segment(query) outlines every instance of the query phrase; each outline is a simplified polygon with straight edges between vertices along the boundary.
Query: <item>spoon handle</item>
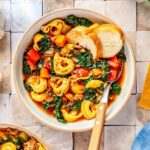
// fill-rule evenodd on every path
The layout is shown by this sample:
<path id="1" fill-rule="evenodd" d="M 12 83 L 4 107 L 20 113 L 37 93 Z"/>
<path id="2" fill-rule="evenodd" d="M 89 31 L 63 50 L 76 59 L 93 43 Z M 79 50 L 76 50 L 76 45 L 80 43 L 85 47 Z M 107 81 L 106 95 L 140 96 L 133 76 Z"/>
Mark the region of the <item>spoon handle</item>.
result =
<path id="1" fill-rule="evenodd" d="M 92 133 L 90 142 L 88 150 L 99 150 L 100 143 L 102 135 L 104 123 L 105 121 L 105 117 L 107 106 L 108 97 L 109 93 L 110 85 L 109 85 L 104 92 L 103 96 L 99 105 L 97 112 L 97 116 L 96 116 L 94 125 Z"/>

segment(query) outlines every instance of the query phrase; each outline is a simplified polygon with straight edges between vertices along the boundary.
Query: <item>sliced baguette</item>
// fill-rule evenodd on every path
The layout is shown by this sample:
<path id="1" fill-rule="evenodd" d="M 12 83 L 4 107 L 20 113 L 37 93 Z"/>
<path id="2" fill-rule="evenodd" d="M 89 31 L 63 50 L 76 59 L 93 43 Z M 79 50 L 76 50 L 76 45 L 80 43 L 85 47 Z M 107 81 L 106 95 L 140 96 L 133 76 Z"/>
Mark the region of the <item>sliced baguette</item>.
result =
<path id="1" fill-rule="evenodd" d="M 96 33 L 90 33 L 84 37 L 79 43 L 79 45 L 80 45 L 90 50 L 93 57 L 93 59 L 97 59 L 101 57 L 102 53 L 102 47 L 99 39 L 98 38 Z"/>
<path id="2" fill-rule="evenodd" d="M 124 38 L 123 33 L 120 28 L 119 29 L 116 25 L 112 24 L 101 24 L 103 25 L 98 25 L 100 26 L 93 31 L 97 34 L 97 35 L 102 45 L 102 56 L 100 57 L 105 58 L 107 58 L 112 57 L 118 53 L 121 49 L 124 43 Z"/>
<path id="3" fill-rule="evenodd" d="M 74 28 L 70 31 L 66 35 L 70 43 L 77 43 L 82 46 L 90 50 L 92 54 L 94 59 L 100 58 L 102 53 L 102 47 L 99 39 L 96 33 L 90 31 L 93 31 L 97 26 L 98 28 L 98 24 L 95 24 L 93 25 L 88 28 L 82 26 L 78 26 Z"/>

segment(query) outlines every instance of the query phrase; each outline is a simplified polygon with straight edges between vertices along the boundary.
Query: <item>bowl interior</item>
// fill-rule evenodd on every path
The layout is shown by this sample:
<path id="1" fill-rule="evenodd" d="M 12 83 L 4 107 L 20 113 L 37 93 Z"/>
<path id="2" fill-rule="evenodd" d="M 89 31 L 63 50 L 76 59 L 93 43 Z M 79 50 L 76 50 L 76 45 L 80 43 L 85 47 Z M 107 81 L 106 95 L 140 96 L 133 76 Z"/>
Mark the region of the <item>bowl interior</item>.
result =
<path id="1" fill-rule="evenodd" d="M 49 126 L 50 126 L 57 129 L 68 131 L 83 131 L 91 129 L 93 125 L 94 119 L 92 120 L 86 120 L 78 122 L 63 124 L 58 122 L 56 119 L 49 116 L 44 112 L 39 109 L 30 98 L 24 87 L 22 80 L 22 63 L 23 53 L 31 41 L 33 37 L 34 34 L 40 30 L 40 26 L 56 18 L 63 18 L 67 16 L 68 15 L 73 14 L 77 16 L 84 17 L 85 17 L 92 20 L 92 21 L 101 23 L 102 22 L 107 22 L 112 23 L 112 21 L 111 21 L 105 17 L 95 12 L 87 10 L 81 9 L 63 9 L 46 15 L 41 18 L 31 26 L 23 36 L 17 48 L 17 50 L 15 58 L 13 70 L 14 74 L 14 81 L 18 95 L 20 96 L 22 100 L 30 111 L 41 121 Z M 127 58 L 126 67 L 125 77 L 124 82 L 122 87 L 122 91 L 115 102 L 111 105 L 107 111 L 106 117 L 106 121 L 109 120 L 118 113 L 125 104 L 129 97 L 131 93 L 134 84 L 135 76 L 135 62 L 132 49 L 129 44 L 127 40 L 125 40 L 125 53 Z"/>

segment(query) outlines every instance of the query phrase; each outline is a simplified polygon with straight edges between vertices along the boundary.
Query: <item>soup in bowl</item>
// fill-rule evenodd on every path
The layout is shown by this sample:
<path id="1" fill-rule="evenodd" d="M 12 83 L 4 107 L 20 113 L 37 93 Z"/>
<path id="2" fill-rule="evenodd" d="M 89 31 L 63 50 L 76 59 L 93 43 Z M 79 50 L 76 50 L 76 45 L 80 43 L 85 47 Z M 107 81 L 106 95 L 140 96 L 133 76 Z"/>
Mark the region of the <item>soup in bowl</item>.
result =
<path id="1" fill-rule="evenodd" d="M 19 94 L 29 109 L 41 120 L 47 124 L 58 129 L 69 131 L 83 131 L 92 128 L 93 120 L 96 115 L 97 108 L 103 94 L 105 88 L 111 81 L 115 80 L 119 71 L 121 66 L 123 65 L 123 71 L 119 80 L 112 84 L 109 96 L 109 100 L 106 120 L 109 120 L 113 116 L 123 107 L 129 96 L 133 87 L 135 72 L 134 59 L 132 50 L 126 39 L 126 38 L 122 30 L 113 22 L 97 13 L 90 11 L 90 15 L 87 15 L 87 10 L 75 9 L 64 9 L 47 15 L 43 17 L 34 24 L 24 35 L 20 43 L 19 44 L 15 59 L 14 70 L 15 83 Z M 16 68 L 19 64 L 20 68 Z"/>

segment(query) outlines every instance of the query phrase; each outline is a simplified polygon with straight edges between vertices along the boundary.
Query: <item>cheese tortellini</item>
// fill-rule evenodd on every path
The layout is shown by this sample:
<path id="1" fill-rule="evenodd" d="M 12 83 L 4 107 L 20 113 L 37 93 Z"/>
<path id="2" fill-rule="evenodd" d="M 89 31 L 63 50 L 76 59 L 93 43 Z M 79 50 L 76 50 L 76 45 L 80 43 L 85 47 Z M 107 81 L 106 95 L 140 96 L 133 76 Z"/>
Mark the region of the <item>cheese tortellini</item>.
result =
<path id="1" fill-rule="evenodd" d="M 41 93 L 45 91 L 47 87 L 47 80 L 38 76 L 30 76 L 27 81 L 27 85 L 28 83 L 36 93 Z"/>
<path id="2" fill-rule="evenodd" d="M 83 100 L 81 106 L 81 111 L 83 115 L 86 119 L 91 119 L 95 117 L 96 115 L 96 111 L 98 110 L 94 107 L 93 106 L 93 105 L 97 105 L 96 108 L 98 105 L 99 104 L 94 104 L 91 102 L 87 100 Z"/>
<path id="3" fill-rule="evenodd" d="M 85 87 L 83 84 L 79 84 L 79 82 L 77 81 L 71 81 L 71 89 L 73 93 L 78 94 L 83 94 L 84 93 Z"/>
<path id="4" fill-rule="evenodd" d="M 17 149 L 16 145 L 10 142 L 7 142 L 3 144 L 2 145 L 0 148 L 2 150 L 17 150 Z"/>
<path id="5" fill-rule="evenodd" d="M 101 84 L 105 83 L 104 82 L 100 80 L 92 80 L 88 82 L 85 87 L 88 88 L 94 88 L 95 89 L 101 86 Z"/>
<path id="6" fill-rule="evenodd" d="M 76 111 L 74 110 L 70 111 L 70 112 L 65 109 L 65 107 L 62 107 L 61 110 L 62 114 L 66 121 L 73 122 L 77 120 L 82 117 L 82 112 Z"/>
<path id="7" fill-rule="evenodd" d="M 31 91 L 31 96 L 33 100 L 37 102 L 41 102 L 45 100 L 48 95 L 47 93 L 37 93 L 33 91 Z"/>
<path id="8" fill-rule="evenodd" d="M 67 93 L 67 92 L 69 89 L 69 85 L 70 83 L 68 79 L 67 78 L 53 77 L 50 79 L 50 84 L 52 88 L 54 93 L 58 96 L 62 96 L 63 94 Z"/>
<path id="9" fill-rule="evenodd" d="M 39 42 L 42 41 L 42 40 L 44 37 L 45 36 L 39 33 L 35 35 L 33 39 L 34 43 L 33 48 L 38 51 L 42 50 L 41 49 L 40 45 L 39 47 Z"/>
<path id="10" fill-rule="evenodd" d="M 63 34 L 67 33 L 71 28 L 69 25 L 65 24 L 63 20 L 59 19 L 56 19 L 50 22 L 46 25 L 43 25 L 41 28 L 41 30 L 45 33 L 49 33 L 53 35 L 58 35 L 62 33 Z"/>
<path id="11" fill-rule="evenodd" d="M 66 75 L 72 72 L 75 66 L 75 65 L 72 59 L 64 57 L 61 57 L 57 52 L 54 56 L 54 61 L 53 59 L 54 63 L 53 61 L 54 65 L 54 70 L 57 74 L 62 75 Z"/>

